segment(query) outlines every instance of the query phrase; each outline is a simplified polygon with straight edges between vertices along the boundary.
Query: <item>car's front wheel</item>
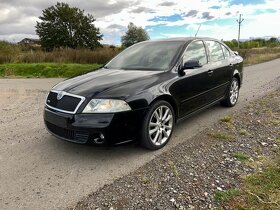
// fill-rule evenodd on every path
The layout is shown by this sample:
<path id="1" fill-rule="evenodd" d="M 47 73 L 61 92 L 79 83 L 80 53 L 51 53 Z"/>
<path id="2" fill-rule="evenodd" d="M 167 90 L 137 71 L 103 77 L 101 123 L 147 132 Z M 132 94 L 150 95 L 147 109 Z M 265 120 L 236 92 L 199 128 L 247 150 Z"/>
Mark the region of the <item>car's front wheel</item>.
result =
<path id="1" fill-rule="evenodd" d="M 168 102 L 164 101 L 158 101 L 154 103 L 153 103 L 149 110 L 144 118 L 141 135 L 141 144 L 145 147 L 152 150 L 156 150 L 161 148 L 165 146 L 167 144 L 171 137 L 175 123 L 175 118 L 174 111 L 172 107 Z"/>

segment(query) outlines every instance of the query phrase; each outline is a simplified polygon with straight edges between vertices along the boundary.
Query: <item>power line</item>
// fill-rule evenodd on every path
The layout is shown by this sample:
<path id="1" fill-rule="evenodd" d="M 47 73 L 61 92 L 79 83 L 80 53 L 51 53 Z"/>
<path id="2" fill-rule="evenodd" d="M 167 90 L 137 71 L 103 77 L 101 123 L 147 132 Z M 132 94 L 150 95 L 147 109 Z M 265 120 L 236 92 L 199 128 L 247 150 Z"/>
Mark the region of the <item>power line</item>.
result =
<path id="1" fill-rule="evenodd" d="M 239 25 L 238 36 L 238 48 L 240 48 L 240 37 L 241 25 L 244 20 L 243 18 L 242 20 L 242 15 L 241 13 L 238 20 L 236 20 Z"/>

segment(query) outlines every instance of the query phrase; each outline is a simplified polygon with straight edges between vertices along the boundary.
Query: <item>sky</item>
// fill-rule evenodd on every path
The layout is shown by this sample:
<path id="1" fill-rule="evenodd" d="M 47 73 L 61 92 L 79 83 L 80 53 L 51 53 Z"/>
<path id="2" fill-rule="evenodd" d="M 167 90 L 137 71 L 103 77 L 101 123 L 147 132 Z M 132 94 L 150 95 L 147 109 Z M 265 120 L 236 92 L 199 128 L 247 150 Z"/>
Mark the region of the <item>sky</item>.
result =
<path id="1" fill-rule="evenodd" d="M 194 36 L 201 24 L 198 36 L 204 36 L 227 40 L 237 39 L 238 31 L 238 24 L 236 21 L 241 13 L 244 19 L 241 29 L 241 39 L 248 39 L 254 37 L 262 37 L 267 36 L 280 37 L 280 4 L 279 0 L 171 0 L 164 1 L 160 0 L 90 0 L 63 0 L 73 7 L 77 7 L 94 16 L 96 20 L 94 23 L 100 30 L 103 35 L 102 43 L 120 45 L 120 37 L 125 33 L 128 23 L 132 21 L 135 25 L 143 27 L 148 33 L 151 39 L 158 39 L 176 37 Z M 24 38 L 38 38 L 35 31 L 36 22 L 39 21 L 38 17 L 42 15 L 42 10 L 50 6 L 55 5 L 58 0 L 0 0 L 0 40 L 6 40 L 12 42 L 17 42 Z"/>

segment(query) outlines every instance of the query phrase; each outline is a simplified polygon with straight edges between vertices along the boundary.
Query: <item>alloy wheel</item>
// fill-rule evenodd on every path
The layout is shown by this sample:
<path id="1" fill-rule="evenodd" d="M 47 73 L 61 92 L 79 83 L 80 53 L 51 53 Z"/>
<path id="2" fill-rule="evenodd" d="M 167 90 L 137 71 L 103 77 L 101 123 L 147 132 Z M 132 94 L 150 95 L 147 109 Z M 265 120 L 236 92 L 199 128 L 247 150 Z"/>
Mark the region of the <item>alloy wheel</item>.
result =
<path id="1" fill-rule="evenodd" d="M 149 124 L 149 136 L 151 140 L 154 145 L 159 146 L 163 145 L 169 138 L 172 132 L 173 126 L 173 114 L 169 107 L 163 105 L 161 106 L 160 106 L 156 109 L 155 110 L 151 116 Z"/>
<path id="2" fill-rule="evenodd" d="M 239 85 L 237 80 L 233 80 L 230 88 L 230 101 L 232 105 L 235 105 L 237 102 L 239 94 Z"/>

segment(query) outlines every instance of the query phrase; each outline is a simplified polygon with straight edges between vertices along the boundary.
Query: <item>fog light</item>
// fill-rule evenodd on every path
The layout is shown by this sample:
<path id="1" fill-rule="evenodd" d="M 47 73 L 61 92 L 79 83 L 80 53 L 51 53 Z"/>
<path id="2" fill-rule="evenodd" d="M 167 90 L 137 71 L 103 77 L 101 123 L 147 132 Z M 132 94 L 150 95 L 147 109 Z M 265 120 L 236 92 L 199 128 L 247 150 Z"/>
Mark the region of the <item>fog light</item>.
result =
<path id="1" fill-rule="evenodd" d="M 100 132 L 100 137 L 103 141 L 105 138 L 105 136 L 101 133 Z"/>

